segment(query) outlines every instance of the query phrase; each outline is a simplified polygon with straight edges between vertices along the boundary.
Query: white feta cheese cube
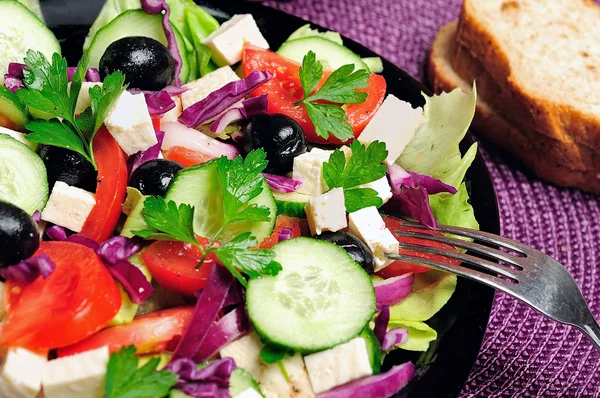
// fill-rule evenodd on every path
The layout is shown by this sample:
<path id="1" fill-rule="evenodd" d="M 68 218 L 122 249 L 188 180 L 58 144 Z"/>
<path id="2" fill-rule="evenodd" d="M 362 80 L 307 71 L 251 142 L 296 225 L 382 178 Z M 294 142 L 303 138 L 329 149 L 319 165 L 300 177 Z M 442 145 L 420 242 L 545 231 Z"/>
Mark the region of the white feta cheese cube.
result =
<path id="1" fill-rule="evenodd" d="M 375 268 L 376 272 L 380 270 L 393 262 L 385 257 L 386 253 L 397 253 L 399 249 L 399 244 L 397 240 L 385 225 L 383 220 L 376 207 L 371 206 L 349 214 L 349 232 L 361 238 L 369 247 L 374 254 Z"/>
<path id="2" fill-rule="evenodd" d="M 35 150 L 37 149 L 37 144 L 28 140 L 27 141 L 26 134 L 25 134 L 21 132 L 15 131 L 11 129 L 3 127 L 0 126 L 0 134 L 4 134 L 9 136 L 23 143 L 32 149 Z"/>
<path id="3" fill-rule="evenodd" d="M 298 353 L 291 357 L 285 357 L 281 362 L 267 365 L 260 376 L 259 383 L 261 389 L 267 398 L 313 398 L 314 394 L 302 356 Z M 287 377 L 282 371 L 282 366 L 285 370 Z"/>
<path id="4" fill-rule="evenodd" d="M 415 134 L 425 121 L 422 108 L 413 109 L 410 103 L 401 100 L 390 93 L 386 98 L 377 112 L 365 128 L 358 138 L 360 142 L 367 145 L 374 141 L 384 142 L 388 151 L 388 155 L 385 162 L 388 165 L 393 164 L 400 156 L 409 142 L 411 141 Z"/>
<path id="5" fill-rule="evenodd" d="M 320 195 L 311 197 L 305 208 L 308 223 L 310 230 L 313 235 L 318 235 L 326 231 L 335 232 L 347 227 L 346 211 L 343 188 L 335 188 L 328 192 Z"/>
<path id="6" fill-rule="evenodd" d="M 315 393 L 318 394 L 331 389 L 335 387 L 360 378 L 372 375 L 372 370 L 365 340 L 363 338 L 357 337 L 343 344 L 339 345 L 327 350 L 305 356 L 304 359 L 310 380 Z"/>
<path id="7" fill-rule="evenodd" d="M 100 398 L 104 396 L 104 382 L 108 363 L 110 355 L 108 347 L 104 347 L 79 354 L 48 361 L 44 369 L 42 380 L 43 389 L 45 398 Z"/>
<path id="8" fill-rule="evenodd" d="M 143 94 L 132 94 L 125 90 L 119 97 L 109 112 L 104 122 L 107 129 L 127 155 L 132 155 L 140 151 L 143 151 L 158 143 L 151 117 L 148 110 L 145 99 Z"/>
<path id="9" fill-rule="evenodd" d="M 183 87 L 189 89 L 181 94 L 182 106 L 183 110 L 206 98 L 211 93 L 216 90 L 221 88 L 227 84 L 240 79 L 230 66 L 224 66 L 198 79 L 183 86 Z"/>
<path id="10" fill-rule="evenodd" d="M 183 110 L 182 105 L 182 101 L 180 96 L 174 96 L 170 98 L 172 98 L 175 104 L 175 107 L 162 115 L 161 118 L 161 123 L 166 122 L 177 122 L 178 117 L 180 116 Z"/>
<path id="11" fill-rule="evenodd" d="M 87 107 L 91 106 L 89 91 L 90 88 L 94 86 L 102 86 L 102 82 L 82 82 L 82 84 L 77 101 L 75 109 L 75 114 L 79 114 L 83 112 Z"/>
<path id="12" fill-rule="evenodd" d="M 43 371 L 48 358 L 31 352 L 22 348 L 10 348 L 7 352 L 1 371 L 0 386 L 0 397 L 15 398 L 31 398 L 36 397 L 41 389 Z"/>
<path id="13" fill-rule="evenodd" d="M 262 398 L 261 394 L 260 394 L 253 388 L 248 388 L 240 393 L 234 397 L 232 398 Z"/>
<path id="14" fill-rule="evenodd" d="M 252 15 L 248 14 L 235 15 L 228 21 L 223 24 L 215 31 L 203 40 L 203 44 L 207 45 L 211 51 L 213 60 L 220 66 L 225 65 L 232 65 L 240 61 L 242 57 L 243 48 L 247 43 L 267 50 L 270 46 L 261 33 Z"/>
<path id="15" fill-rule="evenodd" d="M 235 362 L 238 367 L 242 368 L 248 372 L 257 380 L 259 379 L 262 369 L 260 358 L 260 353 L 263 347 L 262 343 L 259 336 L 254 332 L 252 332 L 228 344 L 220 350 L 220 355 L 222 358 L 231 357 Z"/>
<path id="16" fill-rule="evenodd" d="M 390 185 L 388 181 L 387 176 L 385 176 L 377 180 L 366 184 L 359 185 L 358 188 L 369 188 L 373 189 L 377 191 L 377 195 L 381 198 L 384 204 L 392 198 L 393 194 Z"/>
<path id="17" fill-rule="evenodd" d="M 61 181 L 57 181 L 54 186 L 47 203 L 41 215 L 42 220 L 59 225 L 75 232 L 80 232 L 86 220 L 96 203 L 95 194 L 91 193 L 79 188 L 68 185 Z"/>
<path id="18" fill-rule="evenodd" d="M 298 193 L 310 195 L 314 196 L 319 195 L 329 190 L 323 176 L 323 163 L 327 162 L 333 151 L 318 149 L 320 148 L 314 148 L 309 152 L 307 152 L 294 158 L 293 167 L 293 179 L 302 181 L 302 185 L 297 190 Z"/>

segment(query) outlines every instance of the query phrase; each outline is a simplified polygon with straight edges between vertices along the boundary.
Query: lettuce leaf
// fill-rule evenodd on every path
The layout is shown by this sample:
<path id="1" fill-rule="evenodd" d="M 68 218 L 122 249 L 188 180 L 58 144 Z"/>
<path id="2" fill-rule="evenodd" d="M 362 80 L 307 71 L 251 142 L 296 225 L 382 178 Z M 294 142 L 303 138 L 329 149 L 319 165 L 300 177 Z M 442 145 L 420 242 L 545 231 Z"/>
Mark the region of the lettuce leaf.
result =
<path id="1" fill-rule="evenodd" d="M 477 230 L 479 229 L 479 225 L 475 217 L 473 208 L 469 202 L 469 197 L 465 183 L 461 183 L 456 194 L 452 195 L 448 193 L 442 193 L 428 196 L 431 209 L 435 219 L 442 225 L 448 225 L 460 227 L 471 228 Z"/>
<path id="2" fill-rule="evenodd" d="M 457 279 L 456 275 L 443 272 L 434 270 L 416 275 L 411 294 L 400 303 L 394 306 L 390 307 L 390 322 L 394 323 L 402 321 L 426 321 L 441 309 L 448 301 L 456 289 Z"/>
<path id="3" fill-rule="evenodd" d="M 423 94 L 426 101 L 424 108 L 425 123 L 417 132 L 405 149 L 397 162 L 403 169 L 433 177 L 456 187 L 462 180 L 464 173 L 471 163 L 476 153 L 476 147 L 470 149 L 463 160 L 458 145 L 465 135 L 474 116 L 477 96 L 475 83 L 470 94 L 465 94 L 458 88 L 449 93 L 444 93 L 430 97 Z"/>
<path id="4" fill-rule="evenodd" d="M 408 340 L 404 343 L 396 346 L 398 348 L 411 351 L 427 351 L 429 347 L 430 342 L 435 340 L 437 337 L 437 332 L 424 322 L 415 321 L 395 320 L 389 322 L 389 328 L 393 328 L 402 327 L 408 330 L 409 336 Z"/>

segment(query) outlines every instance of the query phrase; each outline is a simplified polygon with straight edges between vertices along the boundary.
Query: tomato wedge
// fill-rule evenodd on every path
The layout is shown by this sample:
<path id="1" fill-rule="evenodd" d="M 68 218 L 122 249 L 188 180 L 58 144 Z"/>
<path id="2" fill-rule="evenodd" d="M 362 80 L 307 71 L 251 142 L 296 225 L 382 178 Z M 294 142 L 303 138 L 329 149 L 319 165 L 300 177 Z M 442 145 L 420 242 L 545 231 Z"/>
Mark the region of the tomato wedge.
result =
<path id="1" fill-rule="evenodd" d="M 161 120 L 161 119 L 159 115 L 151 115 L 152 123 L 155 130 L 160 130 Z"/>
<path id="2" fill-rule="evenodd" d="M 13 281 L 7 281 L 5 288 L 7 301 L 8 314 L 6 322 L 0 330 L 0 341 L 3 346 L 20 346 L 36 351 L 66 346 L 81 341 L 104 327 L 114 316 L 121 306 L 121 295 L 115 282 L 94 250 L 82 245 L 68 242 L 42 242 L 36 254 L 45 253 L 57 265 L 55 270 L 46 280 L 40 277 L 30 284 L 25 286 Z"/>
<path id="3" fill-rule="evenodd" d="M 173 146 L 164 153 L 164 157 L 169 160 L 175 161 L 185 167 L 188 167 L 204 163 L 215 158 L 214 156 L 209 155 L 180 146 Z"/>
<path id="4" fill-rule="evenodd" d="M 431 268 L 411 263 L 399 261 L 395 261 L 377 273 L 380 277 L 387 278 L 397 276 L 410 272 L 413 273 L 423 273 L 431 270 Z M 387 227 L 392 231 L 397 230 L 402 231 L 410 231 L 430 234 L 433 235 L 444 235 L 437 231 L 420 229 L 403 226 L 397 218 L 388 216 L 382 216 Z M 410 250 L 400 249 L 399 253 L 418 257 L 426 259 L 436 260 L 458 265 L 460 261 L 452 259 L 442 256 L 429 254 Z M 396 236 L 397 240 L 401 243 L 421 244 L 430 247 L 454 250 L 454 247 L 442 243 L 429 241 L 408 237 L 400 237 Z"/>
<path id="5" fill-rule="evenodd" d="M 93 142 L 93 151 L 98 170 L 98 182 L 96 190 L 96 204 L 86 220 L 80 234 L 96 241 L 101 242 L 109 238 L 117 226 L 122 210 L 122 205 L 125 199 L 128 174 L 125 153 L 103 125 L 95 136 Z"/>
<path id="6" fill-rule="evenodd" d="M 273 74 L 273 78 L 256 89 L 251 95 L 257 96 L 264 94 L 268 94 L 268 113 L 283 113 L 295 119 L 303 128 L 307 141 L 324 144 L 341 144 L 342 141 L 330 134 L 328 138 L 318 136 L 304 106 L 293 105 L 304 97 L 299 77 L 299 64 L 270 51 L 250 46 L 244 48 L 243 61 L 243 68 L 245 77 L 255 70 L 268 71 Z M 369 79 L 369 86 L 364 89 L 356 90 L 368 93 L 366 101 L 360 104 L 353 104 L 344 106 L 348 118 L 347 122 L 353 127 L 355 139 L 360 134 L 379 108 L 385 96 L 387 86 L 384 78 L 380 75 L 372 74 Z M 331 71 L 324 71 L 323 77 L 317 88 L 331 75 Z"/>
<path id="7" fill-rule="evenodd" d="M 192 296 L 200 289 L 204 288 L 212 267 L 218 263 L 215 254 L 209 254 L 200 268 L 195 268 L 202 257 L 202 253 L 195 247 L 188 243 L 169 241 L 156 241 L 148 247 L 142 253 L 142 260 L 158 283 L 167 290 L 186 295 Z M 204 238 L 197 238 L 198 242 L 203 246 L 208 245 L 208 240 Z"/>
<path id="8" fill-rule="evenodd" d="M 138 354 L 151 354 L 160 353 L 173 348 L 188 326 L 194 311 L 194 307 L 179 307 L 158 311 L 137 317 L 131 323 L 104 329 L 85 340 L 73 345 L 59 349 L 57 353 L 59 357 L 72 355 L 102 347 L 107 346 L 111 352 L 117 352 L 123 347 L 134 345 Z"/>
<path id="9" fill-rule="evenodd" d="M 291 229 L 291 238 L 295 238 L 302 235 L 301 228 L 301 221 L 300 219 L 283 215 L 279 215 L 276 220 L 276 224 L 272 235 L 263 240 L 259 247 L 262 248 L 270 248 L 279 242 L 279 235 L 284 228 Z"/>

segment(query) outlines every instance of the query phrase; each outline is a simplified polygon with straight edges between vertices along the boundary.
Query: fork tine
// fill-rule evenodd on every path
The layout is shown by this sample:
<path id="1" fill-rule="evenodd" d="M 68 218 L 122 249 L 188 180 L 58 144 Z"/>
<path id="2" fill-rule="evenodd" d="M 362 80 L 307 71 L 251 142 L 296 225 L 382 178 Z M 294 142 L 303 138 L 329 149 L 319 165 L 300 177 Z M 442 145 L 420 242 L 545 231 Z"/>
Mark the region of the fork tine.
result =
<path id="1" fill-rule="evenodd" d="M 458 260 L 466 263 L 475 265 L 484 269 L 515 280 L 515 282 L 519 280 L 518 271 L 500 266 L 496 263 L 491 262 L 487 260 L 452 250 L 448 250 L 435 248 L 417 244 L 400 243 L 400 248 L 442 256 Z"/>
<path id="2" fill-rule="evenodd" d="M 508 282 L 498 277 L 494 276 L 458 265 L 450 264 L 446 262 L 423 258 L 415 256 L 400 254 L 386 254 L 387 258 L 404 262 L 419 263 L 423 264 L 435 269 L 448 272 L 467 278 L 474 280 L 502 291 L 507 291 L 510 286 Z"/>
<path id="3" fill-rule="evenodd" d="M 526 256 L 530 248 L 527 246 L 518 242 L 496 235 L 482 231 L 477 231 L 466 228 L 446 226 L 447 225 L 438 225 L 437 231 L 470 238 L 498 246 L 502 246 Z M 399 225 L 426 230 L 430 230 L 430 228 L 419 223 L 411 222 L 406 220 L 400 219 Z"/>
<path id="4" fill-rule="evenodd" d="M 488 256 L 494 259 L 504 261 L 522 269 L 522 266 L 524 258 L 515 256 L 505 252 L 486 246 L 443 235 L 432 235 L 430 234 L 404 230 L 405 231 L 394 231 L 395 235 L 403 237 L 409 237 L 438 242 L 461 248 Z"/>

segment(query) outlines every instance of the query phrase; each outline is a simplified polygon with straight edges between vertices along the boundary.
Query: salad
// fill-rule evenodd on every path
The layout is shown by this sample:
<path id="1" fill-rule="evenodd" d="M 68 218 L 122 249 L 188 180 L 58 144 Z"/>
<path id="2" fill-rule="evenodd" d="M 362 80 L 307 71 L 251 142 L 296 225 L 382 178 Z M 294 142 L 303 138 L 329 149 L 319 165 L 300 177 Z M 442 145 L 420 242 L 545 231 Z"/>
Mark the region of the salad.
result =
<path id="1" fill-rule="evenodd" d="M 0 0 L 3 84 L 0 89 L 0 269 L 2 280 L 0 397 L 175 397 L 390 397 L 405 387 L 415 374 L 414 363 L 386 364 L 385 357 L 392 350 L 427 351 L 438 334 L 426 322 L 447 303 L 456 287 L 456 277 L 415 264 L 389 260 L 385 255 L 397 252 L 432 257 L 400 248 L 403 243 L 419 243 L 418 239 L 397 237 L 393 231 L 406 229 L 396 216 L 420 221 L 435 235 L 437 223 L 478 228 L 463 178 L 477 151 L 476 143 L 462 156 L 458 148 L 474 114 L 476 94 L 457 91 L 426 98 L 424 108 L 415 108 L 388 92 L 380 58 L 361 58 L 345 47 L 339 34 L 300 27 L 274 52 L 251 15 L 237 15 L 222 24 L 190 0 L 108 0 L 91 28 L 78 65 L 68 65 L 57 39 L 36 14 L 17 1 Z"/>

